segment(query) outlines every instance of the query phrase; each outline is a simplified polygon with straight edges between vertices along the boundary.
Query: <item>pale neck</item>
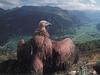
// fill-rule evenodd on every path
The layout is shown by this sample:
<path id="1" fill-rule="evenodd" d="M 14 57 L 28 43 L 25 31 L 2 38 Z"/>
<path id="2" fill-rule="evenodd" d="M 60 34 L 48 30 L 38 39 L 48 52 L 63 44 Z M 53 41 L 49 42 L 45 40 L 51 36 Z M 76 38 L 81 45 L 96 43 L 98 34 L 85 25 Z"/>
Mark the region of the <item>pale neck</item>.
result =
<path id="1" fill-rule="evenodd" d="M 38 29 L 41 31 L 46 31 L 46 28 L 44 27 Z"/>

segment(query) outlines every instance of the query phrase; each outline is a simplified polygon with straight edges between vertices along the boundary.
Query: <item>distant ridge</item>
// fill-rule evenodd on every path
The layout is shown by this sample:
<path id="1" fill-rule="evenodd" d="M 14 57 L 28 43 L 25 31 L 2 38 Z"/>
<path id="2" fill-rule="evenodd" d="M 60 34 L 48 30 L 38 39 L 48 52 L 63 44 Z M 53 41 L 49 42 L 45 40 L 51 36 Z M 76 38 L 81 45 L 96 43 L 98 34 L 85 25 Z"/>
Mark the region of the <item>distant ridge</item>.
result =
<path id="1" fill-rule="evenodd" d="M 2 44 L 6 43 L 8 39 L 12 37 L 14 35 L 22 35 L 20 36 L 27 35 L 32 35 L 33 33 L 33 32 L 37 26 L 37 24 L 41 19 L 45 19 L 52 23 L 53 25 L 53 26 L 49 28 L 49 31 L 51 35 L 56 35 L 54 34 L 61 35 L 62 35 L 63 32 L 63 36 L 65 34 L 71 34 L 75 33 L 75 27 L 76 27 L 88 22 L 87 18 L 84 13 L 83 13 L 79 11 L 71 11 L 63 10 L 57 7 L 43 6 L 42 7 L 38 6 L 22 6 L 24 7 L 17 8 L 6 10 L 0 9 L 0 44 Z"/>

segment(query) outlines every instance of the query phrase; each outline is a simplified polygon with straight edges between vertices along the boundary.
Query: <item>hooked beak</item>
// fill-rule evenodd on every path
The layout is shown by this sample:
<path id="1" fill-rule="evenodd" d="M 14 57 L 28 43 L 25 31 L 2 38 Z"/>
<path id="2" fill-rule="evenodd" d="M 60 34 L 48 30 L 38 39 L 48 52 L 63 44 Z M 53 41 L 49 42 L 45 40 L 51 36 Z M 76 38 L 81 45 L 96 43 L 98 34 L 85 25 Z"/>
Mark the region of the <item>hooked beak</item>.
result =
<path id="1" fill-rule="evenodd" d="M 49 21 L 47 24 L 47 26 L 51 26 L 52 25 Z"/>

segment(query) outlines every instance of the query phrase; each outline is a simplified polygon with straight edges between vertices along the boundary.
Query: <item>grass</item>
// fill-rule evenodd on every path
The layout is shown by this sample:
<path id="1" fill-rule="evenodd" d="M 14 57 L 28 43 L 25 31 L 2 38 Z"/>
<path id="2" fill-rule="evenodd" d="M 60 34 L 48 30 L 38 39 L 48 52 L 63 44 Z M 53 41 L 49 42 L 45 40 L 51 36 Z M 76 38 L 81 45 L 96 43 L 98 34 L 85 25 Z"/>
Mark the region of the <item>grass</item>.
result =
<path id="1" fill-rule="evenodd" d="M 96 40 L 100 39 L 100 33 L 97 31 L 96 26 L 97 25 L 87 25 L 83 26 L 79 27 L 81 28 L 76 28 L 76 33 L 73 37 L 73 40 L 76 42 L 82 43 L 88 41 Z"/>

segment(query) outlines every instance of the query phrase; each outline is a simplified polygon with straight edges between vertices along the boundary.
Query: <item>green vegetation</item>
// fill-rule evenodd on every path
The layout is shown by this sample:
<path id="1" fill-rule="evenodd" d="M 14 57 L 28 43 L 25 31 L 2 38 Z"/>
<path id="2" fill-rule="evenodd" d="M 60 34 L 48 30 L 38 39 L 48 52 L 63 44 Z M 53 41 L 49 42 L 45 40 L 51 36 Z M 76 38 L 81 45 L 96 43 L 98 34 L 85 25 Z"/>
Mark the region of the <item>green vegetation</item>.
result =
<path id="1" fill-rule="evenodd" d="M 92 40 L 94 41 L 89 41 L 84 43 L 80 43 L 76 44 L 79 49 L 79 50 L 86 51 L 91 51 L 95 50 L 96 51 L 97 49 L 97 52 L 100 48 L 100 40 Z"/>
<path id="2" fill-rule="evenodd" d="M 0 46 L 0 50 L 3 51 L 1 50 L 9 52 L 14 51 L 16 50 L 18 41 L 22 39 L 24 39 L 26 41 L 30 39 L 32 37 L 27 35 L 23 36 L 13 35 L 15 36 L 11 37 L 11 39 L 9 39 L 7 43 L 3 46 Z"/>
<path id="3" fill-rule="evenodd" d="M 78 43 L 81 43 L 89 41 L 96 40 L 100 39 L 100 34 L 97 30 L 96 25 L 84 25 L 86 26 L 82 26 L 78 28 L 76 28 L 76 33 L 73 37 L 73 40 Z"/>
<path id="4" fill-rule="evenodd" d="M 98 32 L 98 31 L 95 24 L 91 25 L 87 24 L 89 25 L 82 26 L 78 28 L 76 28 L 76 33 L 73 37 L 73 41 L 74 40 L 78 48 L 83 51 L 88 51 L 89 50 L 90 51 L 95 50 L 99 50 L 100 48 L 100 32 Z"/>
<path id="5" fill-rule="evenodd" d="M 91 24 L 93 25 L 89 24 L 84 24 L 86 25 L 78 26 L 80 27 L 70 28 L 70 32 L 71 31 L 75 33 L 67 33 L 67 30 L 63 29 L 60 30 L 62 31 L 58 30 L 62 33 L 60 34 L 52 35 L 52 38 L 55 39 L 60 39 L 64 37 L 68 37 L 72 38 L 75 42 L 76 43 L 83 43 L 94 40 L 99 40 L 100 38 L 100 32 L 98 32 L 96 24 Z M 74 29 L 74 30 L 73 31 L 73 29 Z"/>

